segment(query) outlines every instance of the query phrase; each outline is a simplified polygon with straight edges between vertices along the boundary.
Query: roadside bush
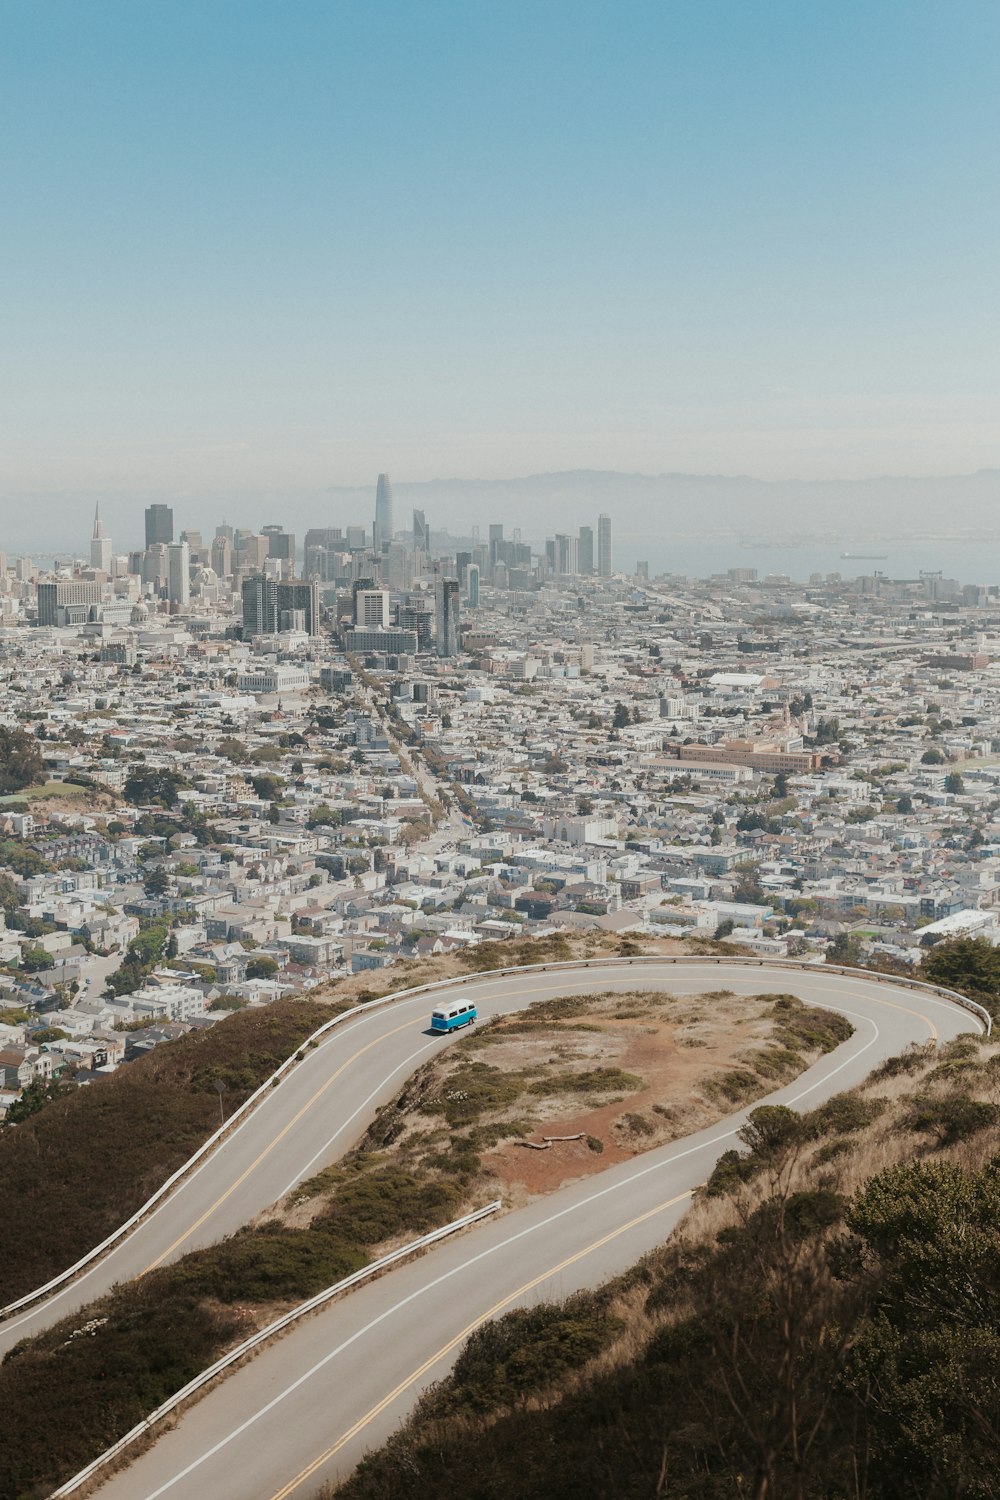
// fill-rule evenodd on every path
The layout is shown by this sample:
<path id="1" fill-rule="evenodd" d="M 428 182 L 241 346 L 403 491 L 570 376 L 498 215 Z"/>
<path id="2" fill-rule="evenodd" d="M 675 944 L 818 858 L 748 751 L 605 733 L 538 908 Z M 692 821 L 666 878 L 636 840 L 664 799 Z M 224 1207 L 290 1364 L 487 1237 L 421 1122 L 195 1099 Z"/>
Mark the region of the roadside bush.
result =
<path id="1" fill-rule="evenodd" d="M 590 1296 L 582 1295 L 562 1304 L 548 1304 L 516 1310 L 477 1329 L 465 1344 L 446 1387 L 430 1392 L 421 1409 L 426 1416 L 486 1413 L 522 1402 L 526 1397 L 557 1382 L 567 1371 L 578 1368 L 605 1348 L 621 1329 L 621 1323 L 601 1310 Z"/>
<path id="2" fill-rule="evenodd" d="M 944 1096 L 918 1095 L 912 1101 L 912 1108 L 905 1121 L 911 1130 L 931 1133 L 942 1147 L 964 1140 L 996 1123 L 1000 1115 L 997 1105 L 974 1099 L 963 1092 L 954 1092 Z"/>

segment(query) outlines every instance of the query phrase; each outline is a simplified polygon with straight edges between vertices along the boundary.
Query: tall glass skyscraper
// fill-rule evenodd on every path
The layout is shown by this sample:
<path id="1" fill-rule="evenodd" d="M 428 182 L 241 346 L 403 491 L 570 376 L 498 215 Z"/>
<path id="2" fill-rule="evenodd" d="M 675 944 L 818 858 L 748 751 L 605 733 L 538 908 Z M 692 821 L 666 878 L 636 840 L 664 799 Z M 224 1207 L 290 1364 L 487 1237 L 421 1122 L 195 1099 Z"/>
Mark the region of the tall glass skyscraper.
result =
<path id="1" fill-rule="evenodd" d="M 598 518 L 598 572 L 601 577 L 611 577 L 613 572 L 612 545 L 612 525 L 610 516 L 601 513 Z"/>
<path id="2" fill-rule="evenodd" d="M 392 539 L 394 530 L 392 490 L 388 473 L 379 473 L 377 485 L 373 540 L 375 553 L 379 553 Z"/>

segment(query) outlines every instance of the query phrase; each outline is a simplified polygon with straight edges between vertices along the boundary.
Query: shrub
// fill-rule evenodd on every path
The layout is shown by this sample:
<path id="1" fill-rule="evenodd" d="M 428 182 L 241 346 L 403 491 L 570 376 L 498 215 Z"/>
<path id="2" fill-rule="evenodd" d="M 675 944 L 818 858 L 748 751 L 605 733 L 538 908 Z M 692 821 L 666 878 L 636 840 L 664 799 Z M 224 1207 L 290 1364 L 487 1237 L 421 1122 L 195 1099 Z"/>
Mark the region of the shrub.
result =
<path id="1" fill-rule="evenodd" d="M 549 1386 L 599 1353 L 621 1328 L 621 1323 L 597 1308 L 592 1297 L 582 1295 L 562 1304 L 547 1304 L 514 1311 L 475 1330 L 460 1353 L 449 1381 L 428 1396 L 423 1406 L 427 1415 L 481 1414 L 521 1402 L 526 1397 Z"/>
<path id="2" fill-rule="evenodd" d="M 964 1140 L 996 1123 L 1000 1115 L 1000 1111 L 994 1104 L 976 1100 L 963 1092 L 954 1092 L 944 1096 L 922 1095 L 913 1098 L 912 1108 L 905 1121 L 911 1129 L 932 1134 L 942 1146 Z"/>

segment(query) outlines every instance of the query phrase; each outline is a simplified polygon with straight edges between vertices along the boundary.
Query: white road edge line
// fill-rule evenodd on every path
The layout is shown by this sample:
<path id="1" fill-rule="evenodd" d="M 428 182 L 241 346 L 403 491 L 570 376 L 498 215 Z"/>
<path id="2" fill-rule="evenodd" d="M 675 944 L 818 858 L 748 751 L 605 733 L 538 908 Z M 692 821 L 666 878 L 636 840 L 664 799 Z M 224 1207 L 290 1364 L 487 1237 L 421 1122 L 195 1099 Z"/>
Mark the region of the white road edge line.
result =
<path id="1" fill-rule="evenodd" d="M 227 1446 L 366 1334 L 419 1298 L 463 1271 L 603 1198 L 685 1158 L 736 1137 L 739 1126 L 647 1166 L 540 1221 L 475 1254 L 457 1266 L 426 1283 L 386 1310 L 331 1351 L 298 1378 L 162 1486 L 148 1495 L 144 1500 L 156 1500 Z M 871 1018 L 843 1008 L 843 1013 L 855 1016 L 872 1027 L 874 1035 L 848 1058 L 793 1098 L 792 1103 L 805 1097 L 855 1061 L 879 1041 L 881 1034 L 878 1025 Z"/>

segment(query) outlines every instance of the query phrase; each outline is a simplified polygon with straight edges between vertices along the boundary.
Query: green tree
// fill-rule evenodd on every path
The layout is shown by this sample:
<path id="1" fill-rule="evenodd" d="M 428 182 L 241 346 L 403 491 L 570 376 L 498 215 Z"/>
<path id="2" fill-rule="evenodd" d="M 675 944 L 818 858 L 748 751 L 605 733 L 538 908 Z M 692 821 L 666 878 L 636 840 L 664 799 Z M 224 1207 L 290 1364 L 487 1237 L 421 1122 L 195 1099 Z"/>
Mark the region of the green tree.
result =
<path id="1" fill-rule="evenodd" d="M 945 779 L 944 786 L 946 792 L 955 795 L 962 795 L 965 789 L 963 777 L 959 772 L 955 771 L 948 774 Z"/>
<path id="2" fill-rule="evenodd" d="M 921 759 L 921 763 L 927 765 L 940 765 L 946 763 L 946 757 L 942 751 L 936 747 L 931 747 L 922 754 Z"/>
<path id="3" fill-rule="evenodd" d="M 0 795 L 8 795 L 43 779 L 44 769 L 42 754 L 36 737 L 23 729 L 0 726 Z"/>
<path id="4" fill-rule="evenodd" d="M 928 950 L 922 960 L 920 973 L 923 979 L 943 987 L 957 990 L 984 1004 L 995 1014 L 1000 1007 L 1000 951 L 984 939 L 960 938 L 938 944 Z"/>
<path id="5" fill-rule="evenodd" d="M 178 798 L 178 789 L 184 785 L 184 779 L 177 773 L 166 769 L 137 765 L 126 780 L 123 790 L 127 801 L 137 806 L 156 805 L 171 807 L 176 805 Z"/>
<path id="6" fill-rule="evenodd" d="M 53 968 L 55 959 L 44 947 L 32 945 L 25 948 L 22 953 L 21 960 L 21 967 L 29 973 L 34 973 Z"/>
<path id="7" fill-rule="evenodd" d="M 836 935 L 827 947 L 826 960 L 831 963 L 847 966 L 857 965 L 860 961 L 861 951 L 861 939 L 857 933 L 844 932 Z"/>
<path id="8" fill-rule="evenodd" d="M 260 955 L 249 962 L 246 971 L 247 978 L 273 978 L 278 972 L 279 967 L 277 961 L 266 955 Z"/>

